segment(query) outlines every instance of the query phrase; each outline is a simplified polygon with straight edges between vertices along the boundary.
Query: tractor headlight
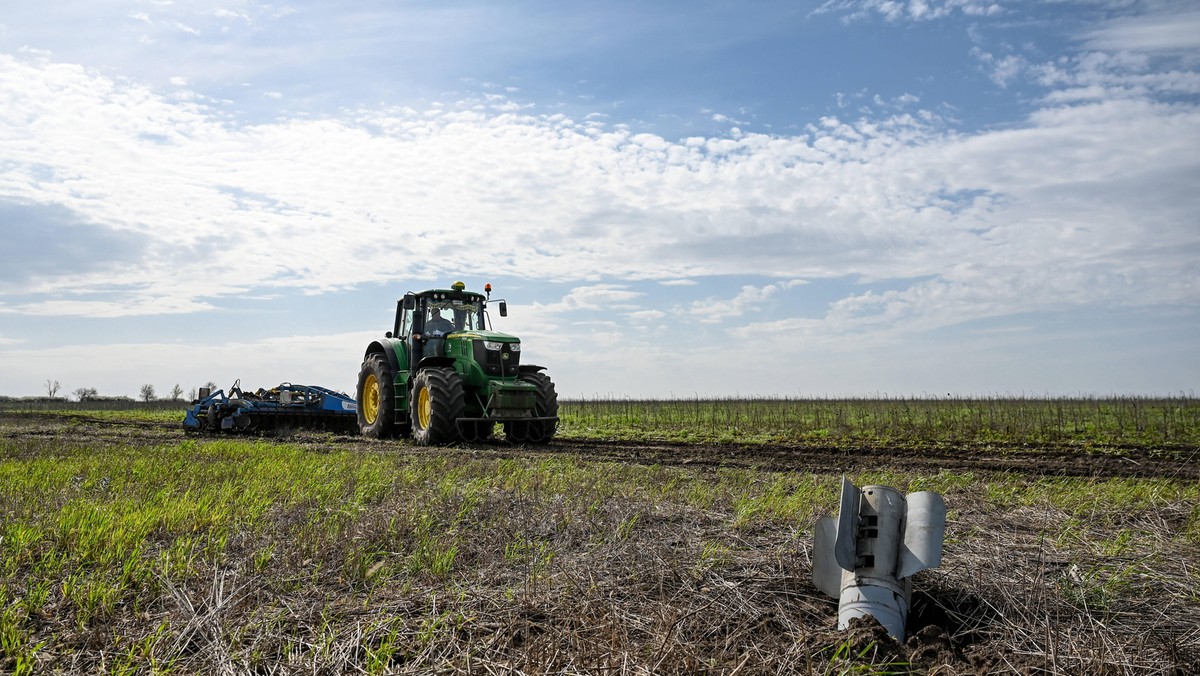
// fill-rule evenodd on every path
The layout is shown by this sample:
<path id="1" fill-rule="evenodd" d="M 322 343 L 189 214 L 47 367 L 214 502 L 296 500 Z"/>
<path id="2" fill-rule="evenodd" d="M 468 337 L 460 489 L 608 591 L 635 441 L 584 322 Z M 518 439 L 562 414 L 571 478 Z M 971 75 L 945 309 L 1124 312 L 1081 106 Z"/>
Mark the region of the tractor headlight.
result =
<path id="1" fill-rule="evenodd" d="M 509 344 L 509 348 L 510 352 L 520 352 L 520 343 L 515 342 Z"/>
<path id="2" fill-rule="evenodd" d="M 493 351 L 498 351 L 502 349 L 503 342 L 497 341 L 482 341 L 483 345 L 486 350 Z"/>

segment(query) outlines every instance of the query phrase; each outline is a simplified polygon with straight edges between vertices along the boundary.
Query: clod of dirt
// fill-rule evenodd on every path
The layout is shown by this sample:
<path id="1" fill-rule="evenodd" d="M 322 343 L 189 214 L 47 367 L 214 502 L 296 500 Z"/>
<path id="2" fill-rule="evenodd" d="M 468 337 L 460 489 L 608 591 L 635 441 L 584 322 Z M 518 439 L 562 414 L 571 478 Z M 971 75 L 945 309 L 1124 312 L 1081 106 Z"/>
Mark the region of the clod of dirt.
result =
<path id="1" fill-rule="evenodd" d="M 874 664 L 882 664 L 906 661 L 907 656 L 903 646 L 899 644 L 875 618 L 867 616 L 851 619 L 843 633 L 844 641 L 842 645 L 846 646 L 851 654 L 867 660 Z"/>
<path id="2" fill-rule="evenodd" d="M 905 646 L 908 650 L 909 660 L 914 666 L 927 667 L 931 668 L 937 665 L 950 664 L 962 661 L 962 657 L 959 651 L 954 647 L 949 634 L 945 628 L 930 624 L 908 637 Z"/>

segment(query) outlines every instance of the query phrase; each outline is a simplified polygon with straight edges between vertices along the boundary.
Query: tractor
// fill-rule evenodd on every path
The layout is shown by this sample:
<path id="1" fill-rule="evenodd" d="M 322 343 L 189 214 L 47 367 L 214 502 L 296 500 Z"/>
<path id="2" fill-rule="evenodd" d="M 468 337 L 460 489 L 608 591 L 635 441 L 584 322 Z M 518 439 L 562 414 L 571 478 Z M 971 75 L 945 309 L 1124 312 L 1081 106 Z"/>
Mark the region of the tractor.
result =
<path id="1" fill-rule="evenodd" d="M 466 290 L 464 282 L 454 282 L 450 288 L 407 293 L 398 301 L 393 329 L 367 347 L 358 379 L 356 394 L 358 428 L 363 435 L 374 438 L 411 437 L 420 446 L 488 440 L 500 422 L 508 442 L 546 445 L 557 430 L 558 403 L 554 385 L 541 366 L 521 364 L 521 343 L 516 336 L 490 330 L 487 310 L 492 285 L 485 285 L 483 294 Z M 506 301 L 498 300 L 499 316 L 507 317 Z"/>

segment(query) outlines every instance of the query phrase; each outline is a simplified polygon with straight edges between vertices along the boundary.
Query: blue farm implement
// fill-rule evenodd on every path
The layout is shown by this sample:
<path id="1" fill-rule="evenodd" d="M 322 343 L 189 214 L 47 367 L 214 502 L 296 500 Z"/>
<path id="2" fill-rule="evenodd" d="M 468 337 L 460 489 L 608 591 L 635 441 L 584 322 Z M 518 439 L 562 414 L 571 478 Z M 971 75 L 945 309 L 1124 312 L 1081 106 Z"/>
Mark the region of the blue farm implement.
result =
<path id="1" fill-rule="evenodd" d="M 187 432 L 231 432 L 260 433 L 294 429 L 321 429 L 338 432 L 357 432 L 357 405 L 352 397 L 321 387 L 284 383 L 270 390 L 260 389 L 255 392 L 244 392 L 237 381 L 230 389 L 228 395 L 223 389 L 212 393 L 205 388 L 201 388 L 199 397 L 187 410 L 183 424 Z"/>

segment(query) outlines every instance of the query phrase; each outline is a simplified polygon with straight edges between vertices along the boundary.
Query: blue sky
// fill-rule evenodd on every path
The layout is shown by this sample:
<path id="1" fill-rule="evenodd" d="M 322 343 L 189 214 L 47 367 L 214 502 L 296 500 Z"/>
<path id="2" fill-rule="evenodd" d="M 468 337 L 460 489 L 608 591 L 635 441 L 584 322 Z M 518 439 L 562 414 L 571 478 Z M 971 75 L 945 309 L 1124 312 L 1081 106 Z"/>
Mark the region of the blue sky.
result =
<path id="1" fill-rule="evenodd" d="M 526 360 L 546 365 L 564 396 L 670 397 L 731 396 L 1168 394 L 1195 391 L 1200 366 L 1200 11 L 1191 1 L 832 0 L 828 2 L 353 2 L 91 1 L 7 4 L 0 14 L 0 395 L 44 394 L 46 381 L 134 397 L 143 383 L 167 393 L 173 385 L 311 383 L 351 391 L 366 342 L 390 327 L 396 299 L 408 290 L 490 282 L 511 308 L 495 327 L 522 336 Z"/>

